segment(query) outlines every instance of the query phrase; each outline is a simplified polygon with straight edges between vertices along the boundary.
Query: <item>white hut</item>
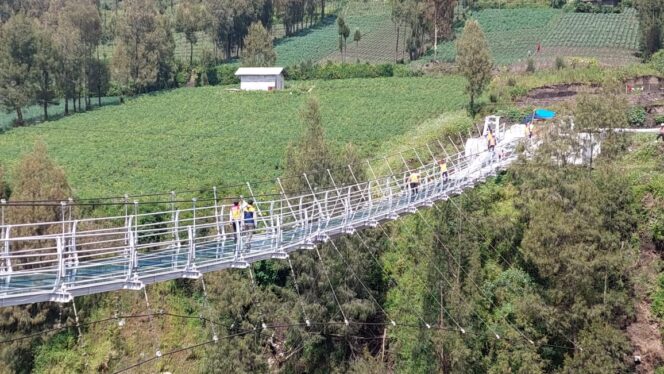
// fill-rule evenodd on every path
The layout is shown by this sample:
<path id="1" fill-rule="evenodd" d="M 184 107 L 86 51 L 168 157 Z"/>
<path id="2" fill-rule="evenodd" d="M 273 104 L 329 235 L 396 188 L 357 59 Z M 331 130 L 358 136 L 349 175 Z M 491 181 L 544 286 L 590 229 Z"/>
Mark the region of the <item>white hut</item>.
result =
<path id="1" fill-rule="evenodd" d="M 279 90 L 284 88 L 283 67 L 241 67 L 236 71 L 235 76 L 239 77 L 241 82 L 240 88 L 243 90 L 265 90 L 263 91 Z"/>

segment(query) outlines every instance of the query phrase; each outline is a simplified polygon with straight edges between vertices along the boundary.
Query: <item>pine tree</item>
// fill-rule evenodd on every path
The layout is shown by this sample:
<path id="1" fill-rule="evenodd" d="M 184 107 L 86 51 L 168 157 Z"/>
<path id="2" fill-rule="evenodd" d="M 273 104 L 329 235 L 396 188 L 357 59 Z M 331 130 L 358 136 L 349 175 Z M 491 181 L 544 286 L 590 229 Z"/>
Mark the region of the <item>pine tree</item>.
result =
<path id="1" fill-rule="evenodd" d="M 35 23 L 20 13 L 9 19 L 0 30 L 0 105 L 9 110 L 16 111 L 16 123 L 20 125 L 24 124 L 22 109 L 33 101 L 37 86 L 37 68 L 36 57 L 39 46 Z"/>
<path id="2" fill-rule="evenodd" d="M 353 38 L 353 41 L 357 42 L 356 43 L 356 47 L 360 48 L 359 47 L 359 43 L 362 37 L 362 35 L 359 29 L 360 28 L 356 28 Z"/>
<path id="3" fill-rule="evenodd" d="M 151 0 L 124 0 L 124 13 L 118 21 L 117 28 L 116 45 L 113 57 L 113 66 L 112 75 L 123 87 L 126 92 L 131 93 L 141 92 L 152 87 L 157 88 L 167 87 L 171 83 L 174 60 L 173 54 L 175 45 L 170 26 L 167 19 L 160 15 Z"/>
<path id="4" fill-rule="evenodd" d="M 206 16 L 203 7 L 197 2 L 190 0 L 180 2 L 176 9 L 176 19 L 175 23 L 176 31 L 184 33 L 186 39 L 190 46 L 190 56 L 189 63 L 191 67 L 193 64 L 193 50 L 194 46 L 198 41 L 197 32 L 203 30 L 206 26 Z"/>
<path id="5" fill-rule="evenodd" d="M 243 66 L 249 66 L 262 67 L 274 65 L 277 57 L 272 45 L 272 41 L 270 35 L 260 22 L 255 22 L 250 25 L 248 33 L 244 40 L 245 48 L 243 52 Z"/>
<path id="6" fill-rule="evenodd" d="M 12 181 L 12 200 L 37 201 L 41 200 L 60 201 L 66 201 L 72 194 L 64 170 L 49 157 L 46 144 L 41 141 L 37 141 L 32 152 L 24 156 L 15 166 Z M 29 207 L 18 207 L 12 211 L 11 217 L 12 223 L 47 222 L 53 222 L 61 220 L 61 206 L 31 206 Z"/>
<path id="7" fill-rule="evenodd" d="M 466 91 L 469 95 L 470 99 L 469 108 L 470 113 L 474 115 L 476 113 L 475 102 L 476 98 L 479 97 L 491 80 L 491 71 L 493 66 L 487 41 L 477 21 L 473 20 L 466 23 L 463 32 L 456 45 L 457 51 L 457 56 L 456 60 L 460 71 L 467 79 Z"/>
<path id="8" fill-rule="evenodd" d="M 294 191 L 302 191 L 308 189 L 308 185 L 303 179 L 303 174 L 307 172 L 309 181 L 313 187 L 324 186 L 330 186 L 329 176 L 323 171 L 334 167 L 331 157 L 332 152 L 325 139 L 325 132 L 323 126 L 319 100 L 314 97 L 309 97 L 301 110 L 300 115 L 302 121 L 305 125 L 303 136 L 296 143 L 292 143 L 287 149 L 285 163 L 285 174 L 284 179 L 289 190 Z M 312 171 L 319 171 L 316 174 Z"/>

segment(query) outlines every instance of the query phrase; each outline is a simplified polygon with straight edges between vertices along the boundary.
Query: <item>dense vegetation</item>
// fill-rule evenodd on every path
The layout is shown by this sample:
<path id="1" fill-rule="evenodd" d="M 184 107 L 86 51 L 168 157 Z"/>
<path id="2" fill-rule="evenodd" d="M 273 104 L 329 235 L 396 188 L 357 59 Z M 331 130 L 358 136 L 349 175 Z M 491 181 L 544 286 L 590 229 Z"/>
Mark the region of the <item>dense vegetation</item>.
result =
<path id="1" fill-rule="evenodd" d="M 251 372 L 279 369 L 288 372 L 316 372 L 330 367 L 341 371 L 456 372 L 551 372 L 626 373 L 633 370 L 629 354 L 633 351 L 621 328 L 633 314 L 630 297 L 633 280 L 630 268 L 638 253 L 636 236 L 640 205 L 634 193 L 642 187 L 621 169 L 636 160 L 619 153 L 608 153 L 595 163 L 595 169 L 550 162 L 562 146 L 569 146 L 565 138 L 553 139 L 532 161 L 520 160 L 510 171 L 476 189 L 398 222 L 336 240 L 321 247 L 322 264 L 313 251 L 292 255 L 294 279 L 287 262 L 265 262 L 253 265 L 254 287 L 247 270 L 231 270 L 206 275 L 208 306 L 200 281 L 178 281 L 148 287 L 152 307 L 167 312 L 150 322 L 146 317 L 85 326 L 79 342 L 75 329 L 3 347 L 4 352 L 25 360 L 5 360 L 12 367 L 34 368 L 37 372 L 117 370 L 135 363 L 139 351 L 150 357 L 157 348 L 163 352 L 209 340 L 213 331 L 222 337 L 219 342 L 162 359 L 142 367 L 147 371 Z M 139 293 L 121 292 L 77 299 L 83 321 L 142 312 L 146 308 Z M 306 149 L 326 147 L 321 126 L 295 143 L 290 157 L 317 164 Z M 321 123 L 312 103 L 304 116 L 309 128 Z M 3 331 L 30 331 L 31 327 L 9 319 Z M 32 324 L 42 328 L 58 318 L 57 306 L 43 320 Z M 649 157 L 663 157 L 662 149 L 648 145 Z M 71 319 L 71 310 L 64 308 L 60 319 Z M 35 344 L 34 357 L 23 348 Z M 341 312 L 353 323 L 343 326 Z M 315 323 L 311 328 L 304 327 L 305 318 Z M 198 319 L 200 314 L 214 323 Z M 43 155 L 32 159 L 43 162 Z M 316 185 L 330 183 L 322 179 Z"/>
<path id="2" fill-rule="evenodd" d="M 289 192 L 311 187 L 299 175 L 310 170 L 331 168 L 338 183 L 369 177 L 359 161 L 471 132 L 475 118 L 466 115 L 464 85 L 471 98 L 470 113 L 504 113 L 516 121 L 533 108 L 514 103 L 532 88 L 559 83 L 594 83 L 600 96 L 584 95 L 554 108 L 562 115 L 574 115 L 577 129 L 634 125 L 645 115 L 642 107 L 629 108 L 621 84 L 626 78 L 664 72 L 661 51 L 650 64 L 603 70 L 595 60 L 563 59 L 559 70 L 530 69 L 527 74 L 501 72 L 496 78 L 492 58 L 499 64 L 521 62 L 541 43 L 538 61 L 555 56 L 597 56 L 631 60 L 640 43 L 646 57 L 661 46 L 662 15 L 655 0 L 635 1 L 641 15 L 628 8 L 618 14 L 564 13 L 539 0 L 477 1 L 405 0 L 377 3 L 330 4 L 324 0 L 249 1 L 213 0 L 34 1 L 0 1 L 0 101 L 18 119 L 28 120 L 57 105 L 61 112 L 86 110 L 108 93 L 126 95 L 185 85 L 230 84 L 235 64 L 216 65 L 219 58 L 253 64 L 273 64 L 272 37 L 277 64 L 288 64 L 294 81 L 285 91 L 268 93 L 238 92 L 223 86 L 155 92 L 127 99 L 127 103 L 0 134 L 0 198 L 15 200 L 63 199 L 187 190 L 208 190 L 215 184 L 228 194 L 244 193 L 246 180 L 258 191 L 273 191 L 275 177 L 283 176 Z M 76 325 L 72 304 L 43 303 L 0 309 L 0 373 L 115 372 L 161 353 L 191 347 L 133 369 L 140 372 L 227 372 L 580 373 L 626 373 L 635 371 L 632 355 L 639 351 L 628 329 L 650 296 L 655 317 L 664 322 L 664 274 L 656 282 L 641 273 L 643 253 L 658 258 L 664 246 L 664 148 L 649 137 L 605 136 L 602 155 L 590 165 L 570 165 L 560 152 L 579 147 L 554 131 L 542 147 L 483 185 L 397 221 L 333 240 L 312 251 L 294 253 L 288 261 L 263 261 L 246 270 L 234 269 L 206 274 L 202 280 L 181 280 L 150 285 L 145 293 L 126 291 L 76 298 L 81 327 L 58 328 Z M 463 75 L 422 76 L 405 65 L 313 64 L 320 60 L 389 62 L 418 58 L 441 39 L 436 58 L 457 62 Z M 4 209 L 2 219 L 12 223 L 59 220 L 62 213 L 58 205 Z M 330 187 L 332 181 L 324 173 L 312 174 L 312 187 Z M 470 31 L 454 43 L 453 21 Z M 100 215 L 105 208 L 90 207 L 73 213 Z M 375 168 L 386 168 L 403 169 L 401 159 Z M 348 175 L 343 165 L 356 162 L 355 175 Z M 656 276 L 661 267 L 657 259 L 649 267 Z M 528 4 L 538 8 L 492 9 Z M 328 16 L 332 7 L 342 18 Z M 141 209 L 162 208 L 147 203 Z"/>

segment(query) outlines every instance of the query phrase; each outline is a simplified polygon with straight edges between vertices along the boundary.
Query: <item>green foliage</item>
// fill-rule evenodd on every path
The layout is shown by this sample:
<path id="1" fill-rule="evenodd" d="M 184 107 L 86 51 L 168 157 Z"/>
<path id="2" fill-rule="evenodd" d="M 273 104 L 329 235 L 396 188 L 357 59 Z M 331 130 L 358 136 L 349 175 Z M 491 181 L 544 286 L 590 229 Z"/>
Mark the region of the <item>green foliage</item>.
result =
<path id="1" fill-rule="evenodd" d="M 584 349 L 575 353 L 574 356 L 568 356 L 565 360 L 565 365 L 562 372 L 568 374 L 582 372 L 590 374 L 617 373 L 616 374 L 632 372 L 633 368 L 630 364 L 630 355 L 632 348 L 624 334 L 619 330 L 612 326 L 602 322 L 595 322 L 587 328 L 580 332 L 578 344 Z"/>
<path id="2" fill-rule="evenodd" d="M 324 80 L 337 79 L 366 78 L 391 77 L 403 77 L 422 76 L 421 72 L 414 70 L 407 66 L 395 64 L 381 64 L 377 65 L 367 64 L 354 64 L 340 63 L 340 64 L 329 62 L 323 65 L 315 64 L 308 62 L 286 68 L 287 79 L 292 80 L 303 80 L 320 79 Z"/>
<path id="3" fill-rule="evenodd" d="M 232 92 L 223 87 L 206 87 L 174 90 L 156 95 L 145 95 L 129 101 L 123 106 L 108 107 L 38 126 L 15 129 L 0 136 L 0 158 L 10 170 L 20 155 L 28 151 L 36 138 L 41 137 L 49 147 L 51 156 L 66 169 L 70 183 L 79 197 L 113 196 L 117 194 L 178 190 L 190 190 L 196 187 L 243 183 L 247 181 L 272 179 L 282 174 L 281 154 L 288 144 L 299 137 L 302 128 L 297 120 L 298 110 L 307 97 L 306 92 L 312 90 L 320 99 L 324 126 L 329 141 L 339 148 L 352 141 L 357 146 L 360 156 L 366 157 L 382 149 L 383 142 L 414 130 L 424 121 L 463 107 L 463 79 L 457 76 L 438 77 L 386 78 L 304 82 L 292 84 L 292 89 L 269 94 L 250 92 Z M 170 152 L 153 152 L 155 141 Z"/>
<path id="4" fill-rule="evenodd" d="M 627 103 L 624 97 L 606 92 L 604 95 L 580 95 L 577 100 L 577 108 L 575 112 L 575 122 L 581 130 L 593 130 L 611 128 L 620 128 L 625 126 L 628 122 L 627 109 Z"/>
<path id="5" fill-rule="evenodd" d="M 84 369 L 82 363 L 79 359 L 77 352 L 73 350 L 76 345 L 76 337 L 72 331 L 66 331 L 56 335 L 45 344 L 38 347 L 35 355 L 34 372 L 48 372 L 56 365 L 67 368 L 73 372 L 79 372 Z"/>
<path id="6" fill-rule="evenodd" d="M 661 3 L 656 0 L 635 0 L 635 6 L 639 13 L 640 37 L 640 45 L 644 57 L 648 58 L 654 53 L 658 51 L 663 47 L 662 32 L 664 25 L 664 15 L 661 10 Z"/>
<path id="7" fill-rule="evenodd" d="M 660 116 L 656 116 L 654 119 L 655 124 L 660 125 L 660 124 L 664 124 L 664 115 L 658 115 Z"/>
<path id="8" fill-rule="evenodd" d="M 270 35 L 260 22 L 256 22 L 251 24 L 247 35 L 244 40 L 244 48 L 242 60 L 243 65 L 246 66 L 262 67 L 273 66 L 277 58 L 272 46 L 272 41 Z"/>
<path id="9" fill-rule="evenodd" d="M 122 86 L 125 93 L 137 93 L 156 88 L 164 88 L 169 86 L 172 80 L 174 42 L 170 26 L 167 19 L 159 14 L 151 1 L 147 0 L 125 0 L 125 10 L 117 25 L 117 42 L 113 55 L 113 76 Z"/>
<path id="10" fill-rule="evenodd" d="M 629 124 L 633 127 L 642 127 L 645 123 L 647 114 L 644 108 L 640 106 L 635 106 L 630 108 L 627 112 L 627 120 Z"/>
<path id="11" fill-rule="evenodd" d="M 188 1 L 184 1 L 177 6 L 175 14 L 175 30 L 184 34 L 187 41 L 190 45 L 189 61 L 190 65 L 193 64 L 193 54 L 194 46 L 198 41 L 197 31 L 200 31 L 206 27 L 206 16 L 204 7 L 200 4 Z"/>
<path id="12" fill-rule="evenodd" d="M 7 22 L 1 25 L 0 32 L 0 104 L 5 110 L 17 112 L 17 124 L 23 124 L 22 108 L 32 101 L 37 88 L 36 79 L 38 73 L 36 69 L 36 57 L 38 46 L 36 27 L 32 20 L 22 15 L 16 15 Z"/>
<path id="13" fill-rule="evenodd" d="M 527 62 L 526 72 L 530 73 L 534 73 L 536 69 L 535 67 L 535 63 L 533 58 L 529 58 L 528 57 Z"/>
<path id="14" fill-rule="evenodd" d="M 651 56 L 649 61 L 651 66 L 661 74 L 664 74 L 664 50 L 659 50 Z"/>
<path id="15" fill-rule="evenodd" d="M 475 99 L 479 97 L 491 80 L 491 71 L 493 66 L 489 49 L 484 34 L 479 25 L 476 21 L 471 21 L 467 23 L 461 36 L 457 42 L 457 62 L 460 72 L 467 79 L 466 92 L 470 95 L 469 112 L 475 114 Z"/>
<path id="16" fill-rule="evenodd" d="M 652 296 L 652 309 L 655 315 L 660 318 L 664 318 L 664 274 L 660 274 L 657 280 L 657 283 L 655 291 Z"/>
<path id="17" fill-rule="evenodd" d="M 555 65 L 556 69 L 560 70 L 566 67 L 566 63 L 564 58 L 560 56 L 558 56 L 557 58 L 556 56 Z"/>

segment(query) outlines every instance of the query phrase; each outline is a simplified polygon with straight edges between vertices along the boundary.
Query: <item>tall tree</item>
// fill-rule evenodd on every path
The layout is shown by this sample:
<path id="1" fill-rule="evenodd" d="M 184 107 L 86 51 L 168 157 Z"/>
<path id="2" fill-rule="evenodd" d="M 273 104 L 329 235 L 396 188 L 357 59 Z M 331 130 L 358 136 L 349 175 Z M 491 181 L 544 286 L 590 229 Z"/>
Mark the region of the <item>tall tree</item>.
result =
<path id="1" fill-rule="evenodd" d="M 641 37 L 641 46 L 643 51 L 644 57 L 648 58 L 654 53 L 661 49 L 664 44 L 664 3 L 659 0 L 638 0 L 634 3 L 638 11 Z"/>
<path id="2" fill-rule="evenodd" d="M 427 2 L 426 11 L 427 21 L 433 24 L 433 34 L 434 56 L 437 56 L 437 48 L 438 42 L 441 38 L 447 40 L 453 37 L 453 32 L 454 10 L 458 0 L 428 0 Z"/>
<path id="3" fill-rule="evenodd" d="M 304 173 L 310 173 L 314 170 L 323 171 L 327 169 L 333 169 L 334 165 L 331 156 L 332 152 L 325 138 L 325 132 L 323 126 L 319 100 L 314 97 L 309 97 L 301 109 L 300 116 L 305 125 L 304 132 L 302 136 L 297 143 L 290 144 L 286 152 L 285 167 L 286 172 L 284 180 L 287 181 L 287 186 L 290 191 L 300 191 L 308 188 L 307 183 L 301 179 Z M 319 172 L 309 176 L 309 180 L 313 187 L 330 185 L 330 181 L 327 174 Z"/>
<path id="4" fill-rule="evenodd" d="M 345 54 L 347 46 L 347 39 L 350 34 L 350 29 L 348 25 L 347 25 L 343 16 L 339 16 L 337 19 L 338 32 L 340 40 L 339 43 L 342 54 L 342 61 L 346 60 L 345 59 Z"/>
<path id="5" fill-rule="evenodd" d="M 196 0 L 187 0 L 180 2 L 176 8 L 176 19 L 175 23 L 176 31 L 179 32 L 184 33 L 185 38 L 190 45 L 189 65 L 193 65 L 193 50 L 194 46 L 198 41 L 197 32 L 203 30 L 206 25 L 206 15 L 200 2 Z"/>
<path id="6" fill-rule="evenodd" d="M 487 40 L 477 21 L 473 20 L 466 23 L 462 34 L 457 42 L 457 55 L 456 59 L 460 72 L 464 75 L 467 80 L 466 91 L 470 96 L 469 109 L 470 113 L 474 115 L 476 111 L 475 104 L 475 99 L 479 97 L 491 80 L 491 71 L 493 66 Z"/>
<path id="7" fill-rule="evenodd" d="M 17 14 L 9 19 L 0 30 L 0 105 L 9 110 L 15 111 L 17 116 L 16 123 L 20 125 L 24 124 L 22 108 L 32 102 L 37 86 L 37 64 L 36 57 L 39 44 L 35 24 L 32 20 L 21 14 Z"/>
<path id="8" fill-rule="evenodd" d="M 62 12 L 68 22 L 78 31 L 79 41 L 78 54 L 82 65 L 78 73 L 79 89 L 78 87 L 79 110 L 83 109 L 79 98 L 84 94 L 86 108 L 90 107 L 90 94 L 93 89 L 89 83 L 89 78 L 95 58 L 95 52 L 101 41 L 102 35 L 102 24 L 100 16 L 94 2 L 90 0 L 77 0 L 75 1 L 68 1 Z M 97 62 L 100 61 L 97 54 Z"/>
<path id="9" fill-rule="evenodd" d="M 38 72 L 38 88 L 36 94 L 36 102 L 41 105 L 43 109 L 44 121 L 48 121 L 48 105 L 57 104 L 55 88 L 55 81 L 54 77 L 56 76 L 59 56 L 54 45 L 53 39 L 49 30 L 45 28 L 40 28 L 38 35 L 38 50 L 36 56 L 36 61 Z"/>
<path id="10" fill-rule="evenodd" d="M 267 31 L 260 22 L 255 22 L 250 25 L 248 33 L 244 40 L 244 49 L 242 62 L 244 66 L 254 66 L 258 67 L 273 66 L 276 61 L 276 54 L 274 51 L 272 44 L 272 39 Z"/>
<path id="11" fill-rule="evenodd" d="M 112 73 L 116 80 L 120 82 L 126 92 L 131 93 L 142 92 L 150 88 L 164 88 L 172 81 L 172 71 L 174 47 L 174 41 L 167 19 L 159 14 L 152 1 L 148 0 L 126 0 L 123 14 L 118 22 L 117 29 L 116 46 L 113 58 L 113 68 Z"/>
<path id="12" fill-rule="evenodd" d="M 50 158 L 46 144 L 39 139 L 35 144 L 32 152 L 24 155 L 15 166 L 12 181 L 12 200 L 35 201 L 43 200 L 64 201 L 73 195 L 68 182 L 63 168 Z M 60 206 L 47 205 L 41 206 L 20 207 L 12 211 L 11 221 L 15 223 L 44 222 L 55 222 L 61 220 L 61 210 Z"/>

